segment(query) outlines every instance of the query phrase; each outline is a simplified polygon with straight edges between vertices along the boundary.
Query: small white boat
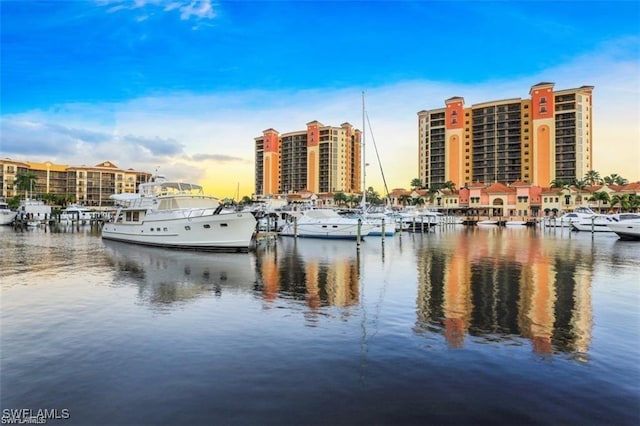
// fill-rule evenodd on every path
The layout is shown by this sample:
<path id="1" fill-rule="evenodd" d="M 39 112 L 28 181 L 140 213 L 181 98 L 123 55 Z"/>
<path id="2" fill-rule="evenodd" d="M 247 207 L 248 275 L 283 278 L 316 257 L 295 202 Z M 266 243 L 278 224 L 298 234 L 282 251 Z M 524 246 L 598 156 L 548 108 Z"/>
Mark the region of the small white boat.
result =
<path id="1" fill-rule="evenodd" d="M 488 219 L 486 220 L 481 220 L 477 222 L 477 225 L 481 226 L 490 225 L 497 225 L 498 223 L 498 221 L 496 220 L 492 220 Z"/>
<path id="2" fill-rule="evenodd" d="M 80 224 L 84 224 L 88 223 L 93 217 L 96 213 L 91 211 L 90 209 L 84 206 L 77 204 L 71 204 L 62 211 L 60 215 L 60 222 L 66 224 L 75 223 Z"/>
<path id="3" fill-rule="evenodd" d="M 137 194 L 118 194 L 110 197 L 125 207 L 118 208 L 114 221 L 105 224 L 102 229 L 102 238 L 112 240 L 145 245 L 184 249 L 234 251 L 248 251 L 256 226 L 256 218 L 249 212 L 223 212 L 223 207 L 215 197 L 203 194 L 202 186 L 188 183 L 166 181 L 163 177 L 158 177 L 154 182 L 141 184 Z"/>
<path id="4" fill-rule="evenodd" d="M 524 226 L 528 223 L 526 221 L 518 220 L 510 220 L 505 222 L 505 226 Z"/>
<path id="5" fill-rule="evenodd" d="M 8 204 L 3 201 L 0 201 L 0 225 L 8 225 L 12 224 L 17 214 L 17 211 L 14 211 L 9 208 Z"/>
<path id="6" fill-rule="evenodd" d="M 618 235 L 621 240 L 629 240 L 640 241 L 640 219 L 629 219 L 627 220 L 623 220 L 619 222 L 609 224 L 608 226 L 610 230 Z"/>
<path id="7" fill-rule="evenodd" d="M 294 236 L 306 238 L 347 239 L 357 239 L 358 233 L 362 239 L 377 227 L 374 224 L 355 217 L 344 217 L 338 214 L 335 210 L 329 209 L 309 209 L 311 210 L 295 211 L 288 212 L 288 219 L 280 231 L 280 236 Z"/>

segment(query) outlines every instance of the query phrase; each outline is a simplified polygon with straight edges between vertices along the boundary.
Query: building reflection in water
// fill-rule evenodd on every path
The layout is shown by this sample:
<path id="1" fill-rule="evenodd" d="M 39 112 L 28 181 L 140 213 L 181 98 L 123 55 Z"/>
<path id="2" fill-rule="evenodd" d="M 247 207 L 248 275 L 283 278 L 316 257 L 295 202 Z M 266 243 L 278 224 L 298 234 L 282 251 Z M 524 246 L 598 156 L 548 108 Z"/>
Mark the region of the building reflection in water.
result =
<path id="1" fill-rule="evenodd" d="M 592 256 L 591 248 L 573 244 L 570 239 L 565 241 L 547 241 L 543 238 L 528 235 L 529 229 L 496 228 L 490 229 L 473 228 L 452 234 L 450 244 L 439 250 L 422 248 L 417 251 L 418 271 L 418 330 L 435 330 L 442 328 L 447 344 L 455 349 L 464 346 L 466 335 L 493 340 L 515 339 L 519 336 L 529 339 L 536 354 L 550 354 L 555 351 L 573 353 L 581 360 L 588 352 L 592 327 L 591 286 Z"/>
<path id="2" fill-rule="evenodd" d="M 337 241 L 331 244 L 320 244 L 316 241 L 305 239 L 282 238 L 278 250 L 273 246 L 266 245 L 258 249 L 257 260 L 258 276 L 260 277 L 258 290 L 261 290 L 265 301 L 271 302 L 280 297 L 303 301 L 308 308 L 307 319 L 313 322 L 320 308 L 327 306 L 348 307 L 359 304 L 359 258 L 352 241 Z"/>
<path id="3" fill-rule="evenodd" d="M 115 276 L 114 283 L 128 283 L 137 285 L 139 299 L 161 310 L 170 308 L 174 304 L 182 303 L 206 296 L 220 296 L 225 292 L 252 292 L 256 281 L 255 258 L 250 254 L 193 252 L 141 246 L 125 243 L 104 240 L 105 251 L 113 265 Z"/>

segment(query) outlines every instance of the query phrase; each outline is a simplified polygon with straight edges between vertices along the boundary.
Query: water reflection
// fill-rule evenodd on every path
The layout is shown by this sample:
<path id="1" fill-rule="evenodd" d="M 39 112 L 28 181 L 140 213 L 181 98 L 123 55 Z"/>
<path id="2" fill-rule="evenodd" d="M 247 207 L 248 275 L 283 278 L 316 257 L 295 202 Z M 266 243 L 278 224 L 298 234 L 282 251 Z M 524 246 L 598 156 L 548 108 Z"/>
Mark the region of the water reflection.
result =
<path id="1" fill-rule="evenodd" d="M 313 311 L 325 306 L 348 307 L 358 304 L 359 297 L 359 257 L 353 242 L 341 241 L 327 243 L 304 239 L 285 238 L 280 241 L 278 247 L 272 246 L 261 247 L 257 254 L 257 266 L 260 283 L 259 289 L 262 293 L 265 301 L 272 301 L 279 297 L 301 300 Z"/>
<path id="2" fill-rule="evenodd" d="M 574 244 L 570 241 L 547 240 L 529 234 L 530 230 L 519 230 L 522 236 L 512 235 L 515 231 L 494 229 L 489 231 L 471 229 L 465 232 L 456 233 L 453 239 L 439 250 L 422 247 L 417 250 L 418 270 L 418 330 L 442 330 L 449 347 L 459 348 L 464 346 L 466 336 L 480 337 L 489 341 L 507 339 L 520 336 L 530 339 L 535 353 L 550 354 L 556 351 L 585 355 L 588 351 L 592 328 L 591 283 L 593 264 L 592 248 L 583 244 Z"/>
<path id="3" fill-rule="evenodd" d="M 114 282 L 118 285 L 132 282 L 138 286 L 138 294 L 141 299 L 155 306 L 169 306 L 177 302 L 184 302 L 211 295 L 220 296 L 225 292 L 252 292 L 256 281 L 255 257 L 248 253 L 241 254 L 231 253 L 208 253 L 172 250 L 159 248 L 140 246 L 112 241 L 103 240 L 105 251 L 112 263 L 114 274 Z"/>

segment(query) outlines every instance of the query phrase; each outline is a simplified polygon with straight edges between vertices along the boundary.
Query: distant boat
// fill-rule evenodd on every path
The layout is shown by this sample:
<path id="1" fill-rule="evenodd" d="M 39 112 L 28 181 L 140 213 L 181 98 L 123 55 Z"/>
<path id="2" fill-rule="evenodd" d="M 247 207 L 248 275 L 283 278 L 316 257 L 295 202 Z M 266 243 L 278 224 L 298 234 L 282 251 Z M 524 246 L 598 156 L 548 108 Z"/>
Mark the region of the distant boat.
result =
<path id="1" fill-rule="evenodd" d="M 14 220 L 17 214 L 17 211 L 15 211 L 11 210 L 6 202 L 2 201 L 0 201 L 0 225 L 7 225 L 11 224 Z"/>
<path id="2" fill-rule="evenodd" d="M 365 220 L 360 219 L 356 217 L 346 217 L 342 216 L 332 209 L 311 209 L 309 210 L 295 211 L 287 212 L 288 220 L 285 222 L 280 231 L 280 236 L 294 236 L 306 238 L 345 239 L 356 239 L 358 235 L 362 238 L 370 234 L 370 232 L 376 229 L 376 225 Z"/>
<path id="3" fill-rule="evenodd" d="M 167 181 L 162 177 L 158 177 L 154 182 L 141 184 L 137 194 L 120 194 L 110 197 L 125 207 L 118 208 L 114 221 L 105 224 L 102 229 L 102 238 L 112 240 L 145 245 L 184 249 L 234 251 L 248 251 L 256 226 L 256 220 L 250 212 L 223 212 L 223 207 L 215 197 L 204 194 L 201 186 L 195 184 Z"/>
<path id="4" fill-rule="evenodd" d="M 93 212 L 88 208 L 78 204 L 70 204 L 61 212 L 60 217 L 60 223 L 71 223 L 76 222 L 83 224 L 89 222 L 97 212 Z"/>
<path id="5" fill-rule="evenodd" d="M 480 226 L 489 225 L 497 225 L 498 223 L 498 221 L 496 220 L 492 220 L 486 219 L 488 220 L 481 220 L 477 222 L 477 225 L 482 225 Z"/>
<path id="6" fill-rule="evenodd" d="M 544 223 L 546 227 L 562 227 L 571 228 L 571 224 L 575 222 L 579 222 L 583 220 L 591 218 L 596 213 L 588 207 L 578 207 L 572 212 L 564 214 L 558 217 L 554 216 L 550 217 L 548 216 L 544 218 Z"/>

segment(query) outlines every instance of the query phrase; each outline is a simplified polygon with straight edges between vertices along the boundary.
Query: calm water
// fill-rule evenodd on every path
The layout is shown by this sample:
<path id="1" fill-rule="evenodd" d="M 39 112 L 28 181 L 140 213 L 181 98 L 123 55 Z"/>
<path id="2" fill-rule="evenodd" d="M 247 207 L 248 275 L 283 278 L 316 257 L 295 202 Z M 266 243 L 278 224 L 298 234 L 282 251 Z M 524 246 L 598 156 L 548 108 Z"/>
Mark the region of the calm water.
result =
<path id="1" fill-rule="evenodd" d="M 616 236 L 501 228 L 452 229 L 425 234 L 367 239 L 358 253 L 354 242 L 282 239 L 247 254 L 178 252 L 104 241 L 91 229 L 57 232 L 34 230 L 21 233 L 0 226 L 1 330 L 1 409 L 68 409 L 71 418 L 48 423 L 106 425 L 168 424 L 263 425 L 400 425 L 455 424 L 639 425 L 640 418 L 640 243 L 618 241 Z"/>

